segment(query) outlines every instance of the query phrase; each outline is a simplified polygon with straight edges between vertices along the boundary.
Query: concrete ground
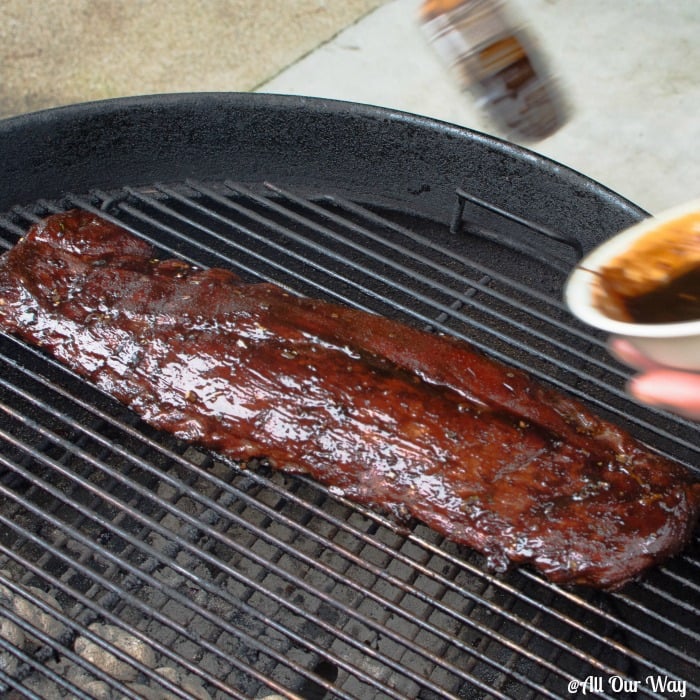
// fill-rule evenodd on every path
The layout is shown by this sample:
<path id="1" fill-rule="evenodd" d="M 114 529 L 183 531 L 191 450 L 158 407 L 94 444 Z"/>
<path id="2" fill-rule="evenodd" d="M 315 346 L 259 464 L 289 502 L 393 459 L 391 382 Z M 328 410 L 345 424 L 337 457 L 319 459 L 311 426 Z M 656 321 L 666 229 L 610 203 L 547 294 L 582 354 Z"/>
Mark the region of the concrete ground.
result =
<path id="1" fill-rule="evenodd" d="M 538 39 L 550 63 L 566 89 L 573 109 L 571 119 L 557 134 L 528 147 L 597 180 L 653 213 L 700 195 L 700 2 L 696 0 L 614 0 L 509 0 L 512 7 Z M 415 20 L 420 0 L 392 0 L 261 87 L 264 91 L 316 95 L 377 104 L 426 115 L 492 133 L 493 125 L 479 113 L 470 96 L 461 95 L 424 40 Z"/>
<path id="2" fill-rule="evenodd" d="M 3 0 L 0 4 L 0 117 L 76 102 L 138 94 L 201 91 L 247 91 L 253 89 L 328 40 L 380 4 L 383 0 L 289 0 L 281 3 L 274 0 L 167 0 Z"/>
<path id="3" fill-rule="evenodd" d="M 98 0 L 6 0 L 0 4 L 0 117 L 58 105 L 124 95 L 205 90 L 274 92 L 313 95 L 374 104 L 417 113 L 490 132 L 493 125 L 478 112 L 471 97 L 460 93 L 419 32 L 416 19 L 419 0 L 292 0 L 280 4 L 271 0 L 204 0 L 198 4 L 178 0 L 146 2 Z M 557 134 L 528 147 L 589 175 L 653 213 L 700 194 L 700 2 L 695 0 L 509 0 L 536 35 L 569 94 L 574 116 Z"/>

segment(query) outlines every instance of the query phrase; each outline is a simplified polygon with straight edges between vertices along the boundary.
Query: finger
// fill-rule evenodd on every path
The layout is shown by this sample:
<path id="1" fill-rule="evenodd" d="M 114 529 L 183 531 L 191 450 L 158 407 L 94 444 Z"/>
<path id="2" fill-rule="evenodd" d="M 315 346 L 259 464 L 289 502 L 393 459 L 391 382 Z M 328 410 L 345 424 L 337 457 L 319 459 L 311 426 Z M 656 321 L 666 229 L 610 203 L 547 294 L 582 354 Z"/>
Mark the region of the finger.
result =
<path id="1" fill-rule="evenodd" d="M 632 344 L 628 340 L 618 337 L 614 337 L 610 339 L 608 350 L 612 355 L 622 362 L 639 371 L 648 371 L 659 367 L 659 365 L 647 357 Z"/>
<path id="2" fill-rule="evenodd" d="M 696 374 L 665 369 L 655 369 L 633 378 L 628 385 L 630 393 L 645 404 L 664 408 L 693 420 L 700 420 L 700 374 Z"/>

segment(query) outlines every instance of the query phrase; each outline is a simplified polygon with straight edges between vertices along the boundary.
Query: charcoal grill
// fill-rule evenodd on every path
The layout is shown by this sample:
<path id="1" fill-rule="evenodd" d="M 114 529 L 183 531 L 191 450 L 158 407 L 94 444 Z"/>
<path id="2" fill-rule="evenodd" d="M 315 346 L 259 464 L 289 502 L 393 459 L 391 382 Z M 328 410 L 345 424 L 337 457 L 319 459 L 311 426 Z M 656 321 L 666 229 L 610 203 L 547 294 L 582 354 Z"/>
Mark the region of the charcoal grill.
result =
<path id="1" fill-rule="evenodd" d="M 0 687 L 5 697 L 314 698 L 464 698 L 671 697 L 699 695 L 698 540 L 684 553 L 618 593 L 562 588 L 523 568 L 499 576 L 486 570 L 480 556 L 446 541 L 417 522 L 407 525 L 349 502 L 305 478 L 275 473 L 261 463 L 242 468 L 149 428 L 125 409 L 34 348 L 5 335 L 0 337 L 0 622 Z M 19 117 L 0 124 L 0 212 L 1 245 L 7 249 L 41 216 L 74 207 L 96 211 L 154 243 L 162 255 L 234 270 L 249 280 L 270 280 L 301 293 L 352 305 L 457 336 L 586 402 L 660 451 L 698 471 L 698 425 L 630 402 L 623 390 L 628 371 L 607 356 L 604 339 L 572 320 L 560 301 L 562 283 L 581 252 L 645 214 L 637 207 L 578 174 L 526 151 L 471 131 L 387 110 L 302 98 L 243 95 L 182 95 L 110 101 Z M 135 638 L 149 651 L 130 656 L 119 644 Z M 91 640 L 100 658 L 81 652 Z"/>

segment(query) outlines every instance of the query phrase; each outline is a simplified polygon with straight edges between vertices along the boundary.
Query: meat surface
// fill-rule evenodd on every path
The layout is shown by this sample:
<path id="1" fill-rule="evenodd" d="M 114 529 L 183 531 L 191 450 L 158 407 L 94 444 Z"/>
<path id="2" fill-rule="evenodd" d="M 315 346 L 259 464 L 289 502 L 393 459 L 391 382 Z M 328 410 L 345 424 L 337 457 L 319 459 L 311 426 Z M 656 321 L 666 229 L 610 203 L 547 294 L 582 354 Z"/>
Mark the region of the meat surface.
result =
<path id="1" fill-rule="evenodd" d="M 498 571 L 510 563 L 529 564 L 554 581 L 614 589 L 686 546 L 700 512 L 700 484 L 681 466 L 658 455 L 578 403 L 450 337 L 423 332 L 379 316 L 291 294 L 272 284 L 245 284 L 228 270 L 201 270 L 179 260 L 157 261 L 150 246 L 130 233 L 87 212 L 73 211 L 47 217 L 0 259 L 0 327 L 43 348 L 138 413 L 148 423 L 238 461 L 265 457 L 276 469 L 308 474 L 350 499 L 417 518 L 450 539 L 481 552 Z"/>

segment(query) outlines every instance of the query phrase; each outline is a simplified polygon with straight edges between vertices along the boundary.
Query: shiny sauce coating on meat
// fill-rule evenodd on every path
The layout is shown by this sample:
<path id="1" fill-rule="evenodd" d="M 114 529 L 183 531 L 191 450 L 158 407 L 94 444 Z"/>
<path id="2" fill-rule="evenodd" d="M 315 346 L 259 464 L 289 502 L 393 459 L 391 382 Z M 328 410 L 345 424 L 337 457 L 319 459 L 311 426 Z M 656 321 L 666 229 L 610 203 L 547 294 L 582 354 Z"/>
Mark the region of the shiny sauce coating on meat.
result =
<path id="1" fill-rule="evenodd" d="M 0 262 L 0 327 L 42 347 L 140 415 L 147 423 L 234 459 L 266 458 L 276 469 L 307 474 L 353 500 L 417 518 L 450 539 L 480 551 L 498 571 L 513 563 L 530 564 L 553 580 L 614 589 L 686 546 L 699 513 L 700 486 L 684 468 L 659 456 L 574 401 L 477 352 L 461 341 L 425 332 L 364 312 L 294 295 L 272 284 L 245 284 L 232 273 L 221 269 L 202 270 L 178 260 L 157 261 L 150 246 L 121 228 L 83 211 L 70 211 L 39 222 Z"/>

